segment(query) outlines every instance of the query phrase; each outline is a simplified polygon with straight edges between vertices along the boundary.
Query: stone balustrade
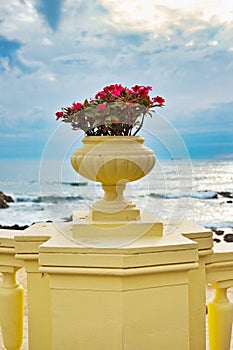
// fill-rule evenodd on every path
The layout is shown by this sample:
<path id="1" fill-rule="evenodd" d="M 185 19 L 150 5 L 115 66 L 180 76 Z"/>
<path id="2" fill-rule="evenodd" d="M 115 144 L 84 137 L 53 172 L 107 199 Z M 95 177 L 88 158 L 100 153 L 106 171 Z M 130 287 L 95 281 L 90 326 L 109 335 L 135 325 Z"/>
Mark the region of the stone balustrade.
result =
<path id="1" fill-rule="evenodd" d="M 0 288 L 0 320 L 2 336 L 4 343 L 6 349 L 13 350 L 19 350 L 22 344 L 23 336 L 23 330 L 24 322 L 23 324 L 24 306 L 24 292 L 23 288 L 16 280 L 16 271 L 23 267 L 23 262 L 16 259 L 15 256 L 15 241 L 14 239 L 15 231 L 1 229 L 0 232 L 0 271 L 2 275 L 2 282 Z"/>
<path id="2" fill-rule="evenodd" d="M 208 319 L 209 323 L 209 341 L 211 350 L 230 350 L 230 345 L 232 332 L 233 310 L 233 305 L 228 298 L 227 293 L 228 288 L 233 287 L 233 252 L 227 243 L 222 243 L 221 245 L 217 246 L 214 253 L 208 257 L 206 264 L 207 278 L 207 282 L 211 284 L 215 290 L 215 296 L 212 301 L 208 305 L 208 311 L 209 315 Z"/>
<path id="3" fill-rule="evenodd" d="M 130 239 L 120 246 L 116 234 L 106 241 L 106 236 L 79 237 L 72 241 L 72 223 L 55 224 L 49 223 L 38 223 L 23 231 L 0 230 L 0 269 L 3 279 L 0 289 L 0 316 L 2 335 L 6 350 L 19 350 L 22 344 L 23 334 L 23 289 L 15 279 L 17 269 L 25 268 L 27 275 L 28 321 L 28 350 L 86 350 L 90 349 L 97 350 L 109 349 L 114 350 L 149 350 L 160 349 L 206 350 L 206 283 L 212 284 L 216 292 L 214 299 L 208 305 L 209 333 L 210 350 L 229 350 L 232 327 L 233 307 L 227 296 L 227 289 L 233 286 L 233 255 L 228 246 L 220 245 L 213 249 L 212 232 L 188 221 L 184 221 L 180 224 L 174 226 L 170 235 L 156 234 L 156 227 L 147 233 L 136 237 L 127 229 Z M 163 222 L 164 232 L 168 226 Z"/>

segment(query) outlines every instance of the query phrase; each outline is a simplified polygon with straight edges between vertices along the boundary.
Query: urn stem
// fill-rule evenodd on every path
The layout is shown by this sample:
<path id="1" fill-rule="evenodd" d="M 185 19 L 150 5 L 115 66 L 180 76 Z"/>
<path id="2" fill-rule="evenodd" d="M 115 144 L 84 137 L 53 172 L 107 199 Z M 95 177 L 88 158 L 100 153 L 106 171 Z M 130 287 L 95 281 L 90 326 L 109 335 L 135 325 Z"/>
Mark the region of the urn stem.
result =
<path id="1" fill-rule="evenodd" d="M 108 202 L 119 201 L 119 202 L 126 201 L 123 192 L 125 190 L 126 184 L 124 183 L 117 183 L 119 184 L 110 185 L 106 185 L 102 184 L 102 187 L 104 191 L 104 195 L 103 199 Z"/>

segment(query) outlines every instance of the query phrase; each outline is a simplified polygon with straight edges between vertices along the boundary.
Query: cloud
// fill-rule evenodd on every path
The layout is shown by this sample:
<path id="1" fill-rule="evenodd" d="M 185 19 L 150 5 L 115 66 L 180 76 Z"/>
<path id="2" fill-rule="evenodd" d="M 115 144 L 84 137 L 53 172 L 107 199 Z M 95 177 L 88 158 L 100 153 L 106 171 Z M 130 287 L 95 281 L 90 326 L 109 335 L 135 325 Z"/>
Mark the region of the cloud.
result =
<path id="1" fill-rule="evenodd" d="M 233 71 L 233 47 L 232 43 L 233 27 L 232 6 L 228 6 L 226 1 L 213 1 L 210 10 L 207 2 L 190 0 L 188 7 L 180 0 L 175 1 L 168 0 L 160 1 L 148 0 L 146 6 L 137 0 L 124 2 L 101 0 L 96 1 L 70 0 L 12 0 L 8 2 L 0 2 L 0 46 L 4 49 L 0 50 L 0 88 L 3 92 L 0 97 L 0 117 L 5 134 L 11 134 L 10 130 L 13 126 L 23 134 L 44 129 L 49 134 L 56 126 L 53 115 L 56 111 L 74 101 L 81 101 L 92 96 L 105 85 L 112 83 L 121 83 L 125 85 L 142 84 L 153 86 L 153 94 L 165 96 L 166 104 L 163 114 L 183 131 L 192 126 L 192 130 L 201 129 L 202 113 L 205 112 L 211 125 L 219 116 L 223 118 L 221 128 L 229 122 L 226 106 L 232 109 Z M 204 123 L 202 129 L 209 127 Z"/>
<path id="2" fill-rule="evenodd" d="M 154 0 L 147 0 L 146 5 L 139 0 L 129 0 L 126 2 L 120 2 L 116 0 L 101 0 L 101 2 L 109 11 L 109 16 L 105 18 L 106 22 L 119 30 L 143 32 L 151 32 L 156 37 L 161 35 L 168 37 L 174 33 L 171 28 L 171 24 L 178 27 L 190 17 L 190 21 L 188 29 L 190 31 L 195 31 L 200 29 L 211 22 L 216 22 L 220 23 L 232 21 L 233 13 L 233 6 L 225 1 L 213 0 L 210 5 L 200 0 L 191 0 L 188 4 L 183 0 L 179 0 L 175 1 L 171 0 L 159 0 L 155 2 Z"/>

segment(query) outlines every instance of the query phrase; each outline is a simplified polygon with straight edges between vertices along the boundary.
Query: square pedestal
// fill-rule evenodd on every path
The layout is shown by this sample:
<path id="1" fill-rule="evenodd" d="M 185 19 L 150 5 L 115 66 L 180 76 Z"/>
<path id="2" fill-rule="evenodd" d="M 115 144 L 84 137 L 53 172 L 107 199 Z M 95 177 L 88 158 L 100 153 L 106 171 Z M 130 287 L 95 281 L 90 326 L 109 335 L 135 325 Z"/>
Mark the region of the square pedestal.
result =
<path id="1" fill-rule="evenodd" d="M 88 239 L 94 239 L 96 238 L 104 240 L 108 239 L 110 240 L 115 238 L 116 239 L 127 237 L 127 243 L 129 238 L 132 239 L 138 239 L 143 236 L 162 236 L 163 232 L 163 222 L 157 222 L 153 216 L 153 215 L 147 212 L 143 212 L 140 220 L 122 221 L 99 221 L 90 220 L 88 212 L 82 211 L 75 211 L 73 214 L 72 230 L 73 234 L 72 235 L 74 239 L 78 239 L 80 241 L 85 241 Z"/>

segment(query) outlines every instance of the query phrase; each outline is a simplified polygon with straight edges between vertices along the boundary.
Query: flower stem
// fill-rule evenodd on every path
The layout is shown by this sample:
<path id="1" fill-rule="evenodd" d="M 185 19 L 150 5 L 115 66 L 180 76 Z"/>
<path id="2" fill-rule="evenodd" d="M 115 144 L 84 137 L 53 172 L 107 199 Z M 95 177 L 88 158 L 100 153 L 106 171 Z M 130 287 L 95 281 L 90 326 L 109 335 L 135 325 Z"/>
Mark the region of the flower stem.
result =
<path id="1" fill-rule="evenodd" d="M 141 122 L 139 126 L 135 132 L 134 132 L 133 136 L 134 136 L 139 132 L 143 125 L 144 120 L 146 113 L 147 112 L 144 112 L 142 118 Z"/>

